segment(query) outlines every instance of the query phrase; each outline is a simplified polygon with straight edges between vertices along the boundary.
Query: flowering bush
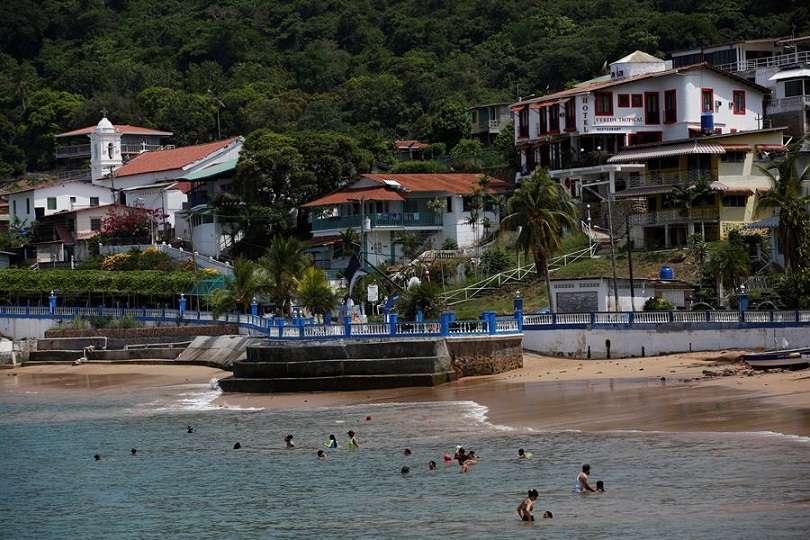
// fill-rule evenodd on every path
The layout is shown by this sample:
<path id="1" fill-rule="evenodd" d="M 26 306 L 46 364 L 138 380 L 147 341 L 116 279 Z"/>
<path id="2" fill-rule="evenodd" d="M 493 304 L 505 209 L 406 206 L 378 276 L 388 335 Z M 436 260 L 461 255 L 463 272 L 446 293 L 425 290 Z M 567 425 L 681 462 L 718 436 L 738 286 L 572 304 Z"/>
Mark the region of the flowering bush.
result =
<path id="1" fill-rule="evenodd" d="M 135 261 L 131 253 L 119 253 L 114 255 L 106 256 L 103 261 L 102 266 L 103 270 L 113 271 L 130 270 L 134 269 Z"/>

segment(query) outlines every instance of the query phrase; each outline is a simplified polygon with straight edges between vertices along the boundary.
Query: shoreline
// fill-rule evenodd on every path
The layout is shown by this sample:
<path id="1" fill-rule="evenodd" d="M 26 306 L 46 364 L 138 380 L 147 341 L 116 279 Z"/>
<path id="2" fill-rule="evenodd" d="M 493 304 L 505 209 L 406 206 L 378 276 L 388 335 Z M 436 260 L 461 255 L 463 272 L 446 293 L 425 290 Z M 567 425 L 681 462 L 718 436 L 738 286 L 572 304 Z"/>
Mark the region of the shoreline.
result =
<path id="1" fill-rule="evenodd" d="M 342 392 L 324 392 L 292 394 L 222 394 L 214 402 L 216 406 L 250 408 L 297 409 L 398 402 L 472 401 L 487 408 L 487 421 L 492 424 L 541 431 L 567 430 L 598 431 L 747 432 L 774 432 L 789 435 L 810 436 L 810 370 L 748 374 L 744 371 L 735 371 L 733 375 L 705 377 L 704 370 L 717 373 L 739 369 L 737 352 L 694 353 L 618 360 L 583 360 L 549 357 L 524 352 L 524 368 L 495 375 L 467 378 L 438 387 Z M 201 366 L 83 364 L 79 366 L 33 366 L 0 371 L 0 393 L 88 392 L 104 394 L 165 392 L 178 385 L 203 384 L 227 376 L 229 372 Z"/>

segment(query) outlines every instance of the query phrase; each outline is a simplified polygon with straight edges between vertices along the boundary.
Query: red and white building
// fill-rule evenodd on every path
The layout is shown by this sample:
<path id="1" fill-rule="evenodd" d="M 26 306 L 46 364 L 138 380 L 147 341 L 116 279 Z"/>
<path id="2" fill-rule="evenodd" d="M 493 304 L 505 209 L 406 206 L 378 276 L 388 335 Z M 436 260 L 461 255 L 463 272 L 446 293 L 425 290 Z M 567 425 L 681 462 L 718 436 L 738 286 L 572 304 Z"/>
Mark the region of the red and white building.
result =
<path id="1" fill-rule="evenodd" d="M 705 64 L 668 68 L 667 62 L 639 50 L 611 64 L 610 74 L 549 95 L 524 99 L 512 105 L 515 122 L 515 141 L 521 152 L 522 175 L 530 174 L 535 167 L 540 166 L 553 171 L 601 164 L 606 155 L 614 154 L 629 146 L 689 138 L 705 133 L 722 134 L 756 130 L 762 127 L 763 99 L 769 93 L 767 89 L 748 80 Z"/>

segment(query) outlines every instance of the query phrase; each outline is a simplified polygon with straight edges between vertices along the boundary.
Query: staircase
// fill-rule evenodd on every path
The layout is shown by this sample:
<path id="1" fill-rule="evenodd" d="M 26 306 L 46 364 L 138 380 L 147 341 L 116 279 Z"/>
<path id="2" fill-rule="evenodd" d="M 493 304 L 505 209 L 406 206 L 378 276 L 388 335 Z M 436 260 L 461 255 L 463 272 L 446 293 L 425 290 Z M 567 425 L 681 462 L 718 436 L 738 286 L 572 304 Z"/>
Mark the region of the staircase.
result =
<path id="1" fill-rule="evenodd" d="M 233 377 L 220 380 L 220 387 L 227 392 L 300 392 L 374 389 L 419 386 L 434 386 L 455 380 L 457 374 L 452 370 L 450 354 L 443 339 L 404 339 L 399 341 L 373 341 L 330 343 L 313 342 L 268 344 L 248 347 L 246 360 L 233 362 Z"/>
<path id="2" fill-rule="evenodd" d="M 531 263 L 492 275 L 478 282 L 463 288 L 447 292 L 442 298 L 448 306 L 457 305 L 467 301 L 485 291 L 496 290 L 509 283 L 524 281 L 528 276 L 537 274 L 535 263 Z M 595 258 L 600 246 L 606 237 L 609 244 L 609 236 L 604 233 L 593 230 L 586 222 L 580 222 L 581 231 L 589 238 L 589 247 L 552 258 L 549 262 L 549 272 L 553 272 L 561 268 L 584 258 Z"/>

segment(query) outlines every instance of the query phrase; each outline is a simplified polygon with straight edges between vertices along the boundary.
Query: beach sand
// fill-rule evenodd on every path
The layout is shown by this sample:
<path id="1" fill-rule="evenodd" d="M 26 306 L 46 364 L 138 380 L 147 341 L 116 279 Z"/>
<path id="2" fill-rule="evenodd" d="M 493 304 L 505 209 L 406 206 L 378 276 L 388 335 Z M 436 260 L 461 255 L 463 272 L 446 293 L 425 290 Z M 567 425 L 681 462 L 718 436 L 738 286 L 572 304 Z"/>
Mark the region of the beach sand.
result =
<path id="1" fill-rule="evenodd" d="M 581 360 L 545 357 L 525 352 L 523 369 L 492 376 L 467 378 L 454 383 L 433 388 L 413 388 L 370 391 L 262 395 L 224 394 L 216 402 L 226 406 L 284 408 L 310 408 L 369 403 L 458 400 L 476 402 L 488 408 L 488 420 L 493 424 L 546 430 L 741 431 L 768 431 L 806 436 L 810 435 L 810 370 L 746 375 L 737 361 L 741 353 L 732 352 L 695 353 L 617 360 Z M 152 365 L 85 365 L 78 366 L 39 366 L 0 371 L 0 392 L 37 390 L 111 392 L 161 390 L 177 385 L 207 383 L 213 378 L 226 377 L 229 373 L 208 367 Z M 705 377 L 704 370 L 721 372 L 727 369 L 736 371 L 732 376 Z"/>

